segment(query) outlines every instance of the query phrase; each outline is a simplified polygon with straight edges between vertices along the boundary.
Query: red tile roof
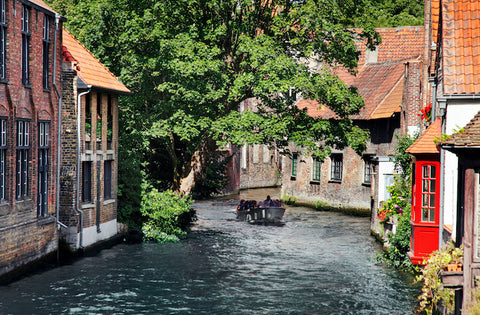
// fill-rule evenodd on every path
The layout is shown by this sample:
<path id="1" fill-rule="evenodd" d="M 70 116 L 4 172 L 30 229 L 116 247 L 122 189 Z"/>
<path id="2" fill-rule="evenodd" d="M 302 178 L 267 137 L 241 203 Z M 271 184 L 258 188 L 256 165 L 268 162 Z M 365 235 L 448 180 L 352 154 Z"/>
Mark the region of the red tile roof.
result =
<path id="1" fill-rule="evenodd" d="M 449 139 L 442 142 L 441 145 L 448 147 L 467 147 L 480 146 L 480 111 L 474 117 L 463 129 L 463 131 L 458 133 L 453 134 Z"/>
<path id="2" fill-rule="evenodd" d="M 361 54 L 359 60 L 359 64 L 357 76 L 353 75 L 343 68 L 332 69 L 332 73 L 336 75 L 349 86 L 354 86 L 358 88 L 358 92 L 362 95 L 365 101 L 365 106 L 358 115 L 351 116 L 354 119 L 374 119 L 387 118 L 391 117 L 393 113 L 400 112 L 400 106 L 402 102 L 404 78 L 404 62 L 408 60 L 419 58 L 423 55 L 423 42 L 424 30 L 423 26 L 384 28 L 375 29 L 382 38 L 382 42 L 377 49 L 377 63 L 366 63 L 366 47 L 365 42 L 358 42 L 357 47 Z M 297 106 L 301 109 L 306 108 L 309 115 L 326 119 L 335 117 L 334 112 L 324 106 L 320 106 L 316 101 L 310 100 L 300 100 Z"/>
<path id="3" fill-rule="evenodd" d="M 75 62 L 77 63 L 75 69 L 80 79 L 87 85 L 125 93 L 129 93 L 131 91 L 113 75 L 109 70 L 74 37 L 67 30 L 63 29 L 63 55 L 64 61 Z"/>
<path id="4" fill-rule="evenodd" d="M 51 13 L 56 13 L 51 7 L 47 5 L 44 1 L 40 0 L 27 0 L 30 2 L 43 8 L 48 9 L 46 10 L 53 12 Z"/>
<path id="5" fill-rule="evenodd" d="M 442 2 L 443 20 L 442 29 L 443 44 L 444 94 L 480 94 L 480 6 L 479 1 L 463 0 L 447 0 Z"/>
<path id="6" fill-rule="evenodd" d="M 377 48 L 378 54 L 377 61 L 379 63 L 388 61 L 406 59 L 411 59 L 419 57 L 423 55 L 424 45 L 423 46 L 424 34 L 424 26 L 404 26 L 406 27 L 384 28 L 377 28 L 376 31 L 382 38 L 382 43 Z M 358 42 L 357 47 L 361 53 L 359 60 L 359 68 L 365 64 L 366 48 L 365 43 Z"/>
<path id="7" fill-rule="evenodd" d="M 416 154 L 434 154 L 439 153 L 438 147 L 434 142 L 437 138 L 441 136 L 441 118 L 438 118 L 435 122 L 430 125 L 425 131 L 405 152 L 415 155 Z"/>
<path id="8" fill-rule="evenodd" d="M 402 100 L 403 92 L 404 70 L 405 68 L 403 59 L 395 62 L 389 62 L 370 64 L 366 65 L 358 74 L 350 85 L 357 87 L 359 94 L 365 99 L 365 106 L 360 110 L 359 114 L 351 116 L 352 119 L 364 120 L 369 119 L 389 118 L 396 112 L 400 112 L 400 107 Z M 306 108 L 309 115 L 313 117 L 317 117 L 327 119 L 336 117 L 333 111 L 315 101 L 302 99 L 298 102 L 297 106 L 301 109 Z"/>

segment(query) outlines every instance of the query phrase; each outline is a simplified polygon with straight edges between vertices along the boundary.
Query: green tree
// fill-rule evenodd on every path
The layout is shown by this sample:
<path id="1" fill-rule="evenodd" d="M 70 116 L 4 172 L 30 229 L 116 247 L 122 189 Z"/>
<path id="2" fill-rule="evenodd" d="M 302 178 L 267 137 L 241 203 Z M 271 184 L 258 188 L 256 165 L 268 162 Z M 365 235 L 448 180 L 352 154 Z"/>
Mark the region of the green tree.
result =
<path id="1" fill-rule="evenodd" d="M 342 66 L 354 71 L 359 56 L 354 42 L 359 36 L 372 45 L 378 40 L 369 20 L 372 15 L 372 8 L 367 0 L 326 1 L 250 0 L 210 0 L 160 1 L 94 0 L 51 1 L 54 7 L 69 18 L 67 27 L 132 89 L 133 95 L 122 100 L 121 111 L 123 141 L 137 135 L 137 141 L 127 141 L 124 147 L 150 158 L 143 167 L 152 170 L 165 169 L 156 158 L 168 156 L 169 173 L 163 178 L 155 177 L 162 172 L 150 172 L 151 182 L 158 187 L 164 185 L 186 194 L 190 193 L 196 182 L 203 178 L 212 155 L 219 147 L 229 142 L 237 145 L 256 143 L 274 144 L 283 148 L 290 141 L 307 148 L 319 157 L 328 155 L 331 147 L 342 147 L 351 145 L 360 152 L 364 147 L 365 132 L 355 127 L 348 116 L 357 112 L 363 105 L 363 100 L 354 88 L 350 88 L 326 70 L 312 71 L 307 62 L 315 61 L 320 66 Z M 291 90 L 326 105 L 336 113 L 339 119 L 321 120 L 310 117 L 294 105 L 294 99 L 287 96 Z M 238 113 L 239 103 L 248 98 L 256 98 L 259 102 L 259 111 Z M 352 31 L 351 26 L 365 26 L 361 34 Z"/>

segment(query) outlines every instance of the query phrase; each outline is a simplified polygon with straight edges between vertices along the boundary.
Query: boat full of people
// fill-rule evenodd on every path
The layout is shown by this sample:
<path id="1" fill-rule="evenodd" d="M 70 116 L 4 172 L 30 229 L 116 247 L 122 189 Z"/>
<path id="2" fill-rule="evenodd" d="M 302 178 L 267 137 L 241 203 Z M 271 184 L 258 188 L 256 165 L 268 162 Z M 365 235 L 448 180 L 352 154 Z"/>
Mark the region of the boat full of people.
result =
<path id="1" fill-rule="evenodd" d="M 242 199 L 238 205 L 236 213 L 237 219 L 253 224 L 284 224 L 283 217 L 285 209 L 282 204 L 279 200 L 273 200 L 267 195 L 267 199 L 258 203 L 254 200 L 246 200 Z"/>

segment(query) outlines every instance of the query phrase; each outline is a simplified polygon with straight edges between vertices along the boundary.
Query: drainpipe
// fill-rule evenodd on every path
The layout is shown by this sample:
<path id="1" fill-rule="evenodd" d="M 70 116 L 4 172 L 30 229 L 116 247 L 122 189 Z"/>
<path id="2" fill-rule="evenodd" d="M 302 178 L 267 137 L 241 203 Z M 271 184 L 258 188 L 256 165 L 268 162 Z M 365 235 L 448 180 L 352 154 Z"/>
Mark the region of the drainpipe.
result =
<path id="1" fill-rule="evenodd" d="M 431 83 L 433 91 L 432 95 L 432 99 L 431 118 L 431 123 L 432 123 L 436 120 L 437 116 L 436 109 L 436 101 L 437 85 L 437 81 L 435 77 L 430 77 L 429 80 L 430 84 Z"/>
<path id="2" fill-rule="evenodd" d="M 91 86 L 88 86 L 88 90 L 77 95 L 77 101 L 77 146 L 76 169 L 76 205 L 75 209 L 80 215 L 80 234 L 79 247 L 83 249 L 83 223 L 84 213 L 81 209 L 79 200 L 80 200 L 80 180 L 81 146 L 81 108 L 82 110 L 81 103 L 81 97 L 88 94 L 91 90 Z"/>
<path id="3" fill-rule="evenodd" d="M 61 150 L 62 118 L 62 98 L 57 86 L 56 82 L 57 60 L 57 39 L 59 32 L 59 22 L 61 17 L 58 13 L 55 16 L 55 38 L 54 36 L 53 69 L 52 84 L 55 90 L 56 94 L 58 98 L 58 121 L 57 144 L 57 165 L 56 188 L 56 217 L 57 229 L 60 230 L 60 227 L 69 228 L 59 220 L 60 196 L 60 179 L 61 157 Z"/>
<path id="4" fill-rule="evenodd" d="M 439 222 L 439 249 L 441 248 L 443 240 L 443 227 L 444 217 L 443 219 L 444 213 L 444 198 L 445 176 L 445 150 L 442 148 L 440 148 L 440 165 L 441 169 L 440 176 L 440 189 Z M 442 98 L 438 99 L 439 107 L 439 113 L 441 117 L 441 133 L 444 134 L 446 130 L 446 99 Z"/>

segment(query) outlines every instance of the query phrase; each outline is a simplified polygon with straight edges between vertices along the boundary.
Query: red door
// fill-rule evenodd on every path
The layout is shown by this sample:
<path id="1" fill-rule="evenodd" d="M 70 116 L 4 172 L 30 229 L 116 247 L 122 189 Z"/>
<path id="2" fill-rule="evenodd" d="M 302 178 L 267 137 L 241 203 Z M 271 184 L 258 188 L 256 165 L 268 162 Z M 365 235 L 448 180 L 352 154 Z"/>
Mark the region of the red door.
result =
<path id="1" fill-rule="evenodd" d="M 440 163 L 437 161 L 417 161 L 415 167 L 415 175 L 413 191 L 412 219 L 411 256 L 412 263 L 421 265 L 423 262 L 431 253 L 439 248 L 439 205 L 440 171 Z"/>

